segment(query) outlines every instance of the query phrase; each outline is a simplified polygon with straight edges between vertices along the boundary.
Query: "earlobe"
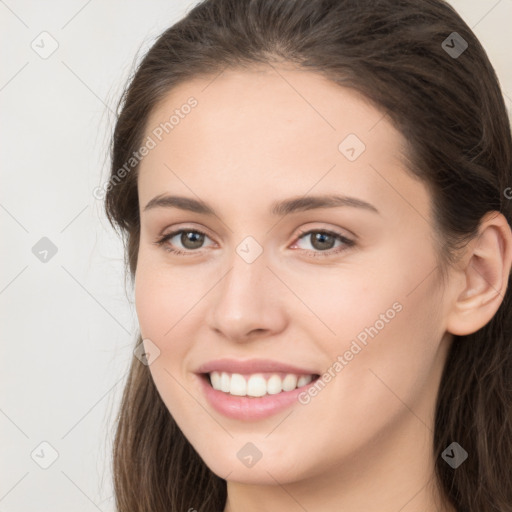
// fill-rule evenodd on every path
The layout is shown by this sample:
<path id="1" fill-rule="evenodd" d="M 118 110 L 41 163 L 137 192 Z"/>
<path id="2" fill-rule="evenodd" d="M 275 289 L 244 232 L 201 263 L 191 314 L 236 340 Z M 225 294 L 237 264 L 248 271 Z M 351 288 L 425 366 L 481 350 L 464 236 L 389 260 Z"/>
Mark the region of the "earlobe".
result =
<path id="1" fill-rule="evenodd" d="M 502 302 L 506 293 L 512 262 L 512 231 L 506 219 L 501 213 L 494 211 L 485 215 L 480 224 L 479 234 L 473 241 L 468 244 L 468 253 L 464 260 L 466 264 L 463 270 L 465 283 L 462 289 L 457 290 L 457 297 L 448 318 L 446 330 L 455 335 L 464 335 L 471 334 L 487 324 L 495 314 Z"/>

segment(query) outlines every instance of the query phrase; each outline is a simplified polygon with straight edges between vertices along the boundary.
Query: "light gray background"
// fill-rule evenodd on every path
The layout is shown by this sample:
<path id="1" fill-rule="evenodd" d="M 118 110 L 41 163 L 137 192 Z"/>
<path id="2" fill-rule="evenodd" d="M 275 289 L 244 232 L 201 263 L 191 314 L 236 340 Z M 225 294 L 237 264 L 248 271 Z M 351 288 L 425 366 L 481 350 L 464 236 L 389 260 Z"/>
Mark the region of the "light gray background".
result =
<path id="1" fill-rule="evenodd" d="M 159 34 L 196 3 L 185 0 L 113 1 L 86 0 L 50 1 L 0 0 L 0 41 L 4 58 L 0 68 L 1 152 L 0 225 L 1 229 L 0 302 L 2 354 L 0 358 L 0 423 L 1 435 L 0 512 L 76 512 L 113 511 L 110 459 L 114 419 L 132 352 L 137 323 L 131 292 L 125 287 L 122 247 L 103 215 L 101 202 L 93 197 L 93 189 L 108 179 L 108 145 L 119 95 L 133 67 Z M 452 4 L 480 38 L 498 74 L 510 114 L 512 107 L 512 35 L 509 24 L 512 17 L 512 0 L 452 0 Z M 42 237 L 48 237 L 57 248 L 57 254 L 42 263 L 31 250 Z M 52 448 L 40 443 L 48 442 L 59 455 L 46 470 L 39 466 L 52 462 Z M 58 49 L 46 59 L 37 54 L 47 52 L 57 43 Z M 51 36 L 39 35 L 46 30 Z"/>

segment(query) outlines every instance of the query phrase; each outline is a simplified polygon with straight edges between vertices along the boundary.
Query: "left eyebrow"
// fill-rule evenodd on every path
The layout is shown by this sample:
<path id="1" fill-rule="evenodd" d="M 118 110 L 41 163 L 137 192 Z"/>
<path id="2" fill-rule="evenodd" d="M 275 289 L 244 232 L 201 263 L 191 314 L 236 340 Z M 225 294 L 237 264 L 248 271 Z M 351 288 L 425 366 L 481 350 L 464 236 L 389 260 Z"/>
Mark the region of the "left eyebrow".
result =
<path id="1" fill-rule="evenodd" d="M 321 208 L 329 208 L 346 206 L 365 209 L 373 212 L 379 214 L 379 212 L 376 207 L 369 203 L 360 199 L 353 197 L 338 195 L 323 195 L 319 196 L 309 196 L 292 198 L 282 201 L 274 202 L 271 209 L 272 215 L 286 215 L 293 212 L 304 211 Z"/>
<path id="2" fill-rule="evenodd" d="M 322 195 L 316 196 L 294 197 L 272 203 L 270 211 L 273 216 L 283 216 L 295 212 L 322 208 L 347 207 L 352 207 L 364 209 L 380 214 L 376 207 L 369 203 L 360 199 L 353 197 L 338 195 Z M 170 208 L 176 208 L 210 216 L 217 216 L 215 210 L 207 203 L 201 200 L 184 196 L 158 195 L 149 201 L 144 208 L 145 211 L 159 207 Z"/>

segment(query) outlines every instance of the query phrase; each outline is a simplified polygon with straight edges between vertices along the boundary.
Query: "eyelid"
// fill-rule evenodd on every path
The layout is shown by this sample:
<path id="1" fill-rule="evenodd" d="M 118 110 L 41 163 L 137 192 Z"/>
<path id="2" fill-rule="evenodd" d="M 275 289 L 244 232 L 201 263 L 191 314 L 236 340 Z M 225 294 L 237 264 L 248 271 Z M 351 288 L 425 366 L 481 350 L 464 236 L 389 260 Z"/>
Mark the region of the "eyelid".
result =
<path id="1" fill-rule="evenodd" d="M 343 237 L 347 239 L 351 239 L 354 242 L 358 240 L 357 235 L 350 231 L 345 228 L 335 227 L 318 226 L 316 225 L 312 226 L 308 224 L 306 228 L 302 227 L 297 230 L 296 239 L 303 235 L 313 232 L 327 232 L 337 236 Z"/>
<path id="2" fill-rule="evenodd" d="M 169 234 L 176 234 L 181 231 L 196 231 L 202 233 L 211 238 L 213 238 L 211 232 L 206 228 L 201 225 L 196 227 L 193 223 L 189 224 L 185 223 L 185 225 L 178 224 L 169 229 L 169 226 L 163 229 L 158 236 L 161 237 L 166 236 Z"/>

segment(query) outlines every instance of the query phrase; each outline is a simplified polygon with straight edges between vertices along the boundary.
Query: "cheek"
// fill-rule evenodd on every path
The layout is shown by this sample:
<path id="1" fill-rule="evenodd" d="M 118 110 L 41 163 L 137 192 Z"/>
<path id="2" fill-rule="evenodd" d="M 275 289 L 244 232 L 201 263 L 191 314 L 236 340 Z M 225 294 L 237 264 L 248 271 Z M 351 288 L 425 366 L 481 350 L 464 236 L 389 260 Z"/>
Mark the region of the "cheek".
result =
<path id="1" fill-rule="evenodd" d="M 342 386 L 347 403 L 351 405 L 355 415 L 362 419 L 371 410 L 376 421 L 387 421 L 407 410 L 404 405 L 423 407 L 434 391 L 440 332 L 440 319 L 438 315 L 439 295 L 436 284 L 432 282 L 408 295 L 410 291 L 407 281 L 403 281 L 400 285 L 396 284 L 396 292 L 387 294 L 387 300 L 378 302 L 382 305 L 378 310 L 373 305 L 354 312 L 351 321 L 352 331 L 344 339 L 342 352 L 352 358 L 341 372 L 343 378 L 339 382 Z M 425 409 L 417 412 L 421 418 L 428 413 Z M 356 356 L 351 354 L 357 350 Z"/>
<path id="2" fill-rule="evenodd" d="M 170 331 L 200 297 L 200 290 L 195 290 L 190 284 L 190 280 L 186 273 L 175 268 L 162 266 L 162 263 L 141 254 L 139 258 L 135 279 L 135 306 L 142 336 L 157 339 L 168 339 L 173 335 Z"/>
<path id="3" fill-rule="evenodd" d="M 142 339 L 148 339 L 157 346 L 160 352 L 159 356 L 150 367 L 157 386 L 163 379 L 166 389 L 173 387 L 168 371 L 181 381 L 188 364 L 187 355 L 193 346 L 192 340 L 198 329 L 204 322 L 204 314 L 201 299 L 205 294 L 207 290 L 193 286 L 194 278 L 185 269 L 163 265 L 159 262 L 141 255 L 135 277 L 135 306 Z"/>
<path id="4" fill-rule="evenodd" d="M 161 296 L 161 288 L 153 277 L 150 272 L 147 272 L 144 264 L 139 261 L 135 278 L 135 305 L 142 338 L 148 338 L 152 339 L 164 332 L 163 320 L 164 316 L 161 313 L 160 309 L 162 305 Z"/>
<path id="5" fill-rule="evenodd" d="M 180 326 L 179 320 L 185 313 L 183 299 L 175 281 L 170 282 L 169 276 L 159 270 L 158 267 L 142 260 L 138 265 L 135 280 L 135 307 L 141 335 L 143 339 L 148 339 L 160 349 L 160 356 L 150 368 L 152 372 L 157 367 L 163 364 L 168 368 L 170 361 L 167 360 L 171 351 L 175 357 L 179 353 L 180 349 L 179 343 L 173 339 Z M 172 341 L 172 350 L 169 349 Z"/>
<path id="6" fill-rule="evenodd" d="M 338 292 L 339 304 L 338 312 L 331 310 L 328 319 L 336 333 L 337 341 L 329 344 L 331 366 L 338 360 L 341 364 L 331 370 L 341 378 L 335 377 L 342 400 L 355 411 L 359 406 L 361 419 L 370 410 L 379 411 L 401 407 L 400 397 L 407 403 L 414 403 L 425 389 L 436 361 L 438 346 L 442 331 L 442 319 L 440 314 L 442 303 L 441 288 L 435 273 L 429 274 L 435 267 L 435 261 L 428 255 L 415 254 L 410 248 L 408 252 L 404 251 L 382 256 L 377 272 L 359 276 L 348 293 Z"/>
<path id="7" fill-rule="evenodd" d="M 159 349 L 159 354 L 149 367 L 152 378 L 158 391 L 168 410 L 180 416 L 181 405 L 186 399 L 182 387 L 184 383 L 180 369 L 186 354 L 187 343 L 180 343 L 180 339 L 186 340 L 186 336 L 178 336 L 180 327 L 179 319 L 183 317 L 187 309 L 179 292 L 176 288 L 176 281 L 160 270 L 154 263 L 142 257 L 138 263 L 135 279 L 135 305 L 141 336 L 144 341 L 146 350 L 155 345 Z"/>

